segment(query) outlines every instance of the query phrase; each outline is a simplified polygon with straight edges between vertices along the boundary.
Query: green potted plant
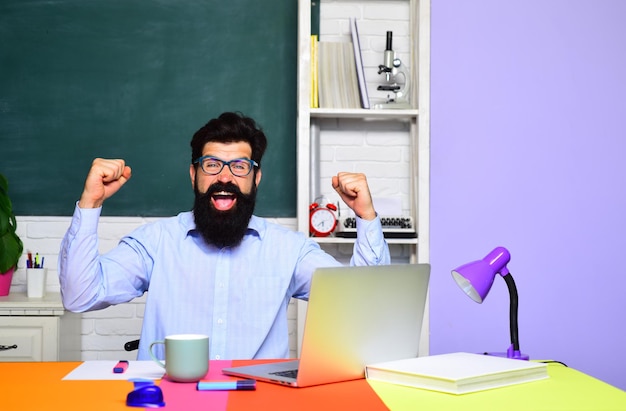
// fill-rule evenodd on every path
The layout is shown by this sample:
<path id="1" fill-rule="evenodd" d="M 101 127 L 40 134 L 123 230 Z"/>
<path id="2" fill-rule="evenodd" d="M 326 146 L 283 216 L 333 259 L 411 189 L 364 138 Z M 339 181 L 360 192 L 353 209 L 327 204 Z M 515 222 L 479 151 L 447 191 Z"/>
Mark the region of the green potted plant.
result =
<path id="1" fill-rule="evenodd" d="M 15 216 L 12 209 L 12 204 L 8 192 L 8 181 L 4 175 L 0 174 L 0 296 L 8 295 L 13 274 L 23 250 L 23 244 L 16 232 L 17 225 Z"/>

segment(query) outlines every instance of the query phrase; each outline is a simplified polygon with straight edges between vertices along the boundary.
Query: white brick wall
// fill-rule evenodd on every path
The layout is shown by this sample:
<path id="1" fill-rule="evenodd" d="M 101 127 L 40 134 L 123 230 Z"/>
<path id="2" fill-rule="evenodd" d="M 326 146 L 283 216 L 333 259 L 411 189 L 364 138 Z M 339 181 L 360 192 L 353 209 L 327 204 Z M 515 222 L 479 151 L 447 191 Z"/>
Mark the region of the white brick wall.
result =
<path id="1" fill-rule="evenodd" d="M 402 207 L 402 214 L 411 216 L 409 203 L 410 189 L 410 148 L 408 136 L 408 123 L 398 122 L 372 122 L 348 119 L 317 119 L 317 123 L 320 127 L 320 186 L 321 194 L 327 197 L 333 203 L 340 201 L 331 184 L 331 178 L 340 171 L 362 172 L 366 174 L 373 197 L 394 198 L 400 200 Z"/>
<path id="2" fill-rule="evenodd" d="M 136 352 L 127 352 L 123 350 L 124 343 L 139 338 L 144 313 L 145 296 L 136 299 L 129 303 L 113 306 L 106 309 L 82 314 L 82 360 L 115 359 L 135 359 Z M 27 250 L 45 257 L 45 265 L 48 269 L 47 292 L 59 291 L 60 287 L 58 277 L 58 256 L 61 240 L 70 223 L 70 217 L 51 217 L 17 216 L 17 232 L 24 244 L 24 254 L 20 260 L 18 269 L 13 276 L 11 293 L 26 293 L 26 280 L 25 263 Z M 105 252 L 114 247 L 122 236 L 129 233 L 133 229 L 156 218 L 122 217 L 101 217 L 99 226 L 100 252 Z M 297 350 L 297 317 L 295 304 L 291 304 L 288 313 L 291 357 L 295 357 Z M 327 251 L 337 256 L 339 260 L 347 263 L 352 253 L 352 246 L 347 244 L 324 246 Z M 408 250 L 401 246 L 393 246 L 392 251 L 393 256 L 403 261 L 408 259 Z M 295 230 L 296 224 L 295 219 L 269 219 L 274 222 Z"/>
<path id="3" fill-rule="evenodd" d="M 330 186 L 330 176 L 339 171 L 357 171 L 366 173 L 374 196 L 401 198 L 403 212 L 409 212 L 408 172 L 409 168 L 409 149 L 406 124 L 389 122 L 381 123 L 344 119 L 324 121 L 321 139 L 321 188 L 324 194 L 336 202 L 337 198 Z M 358 17 L 368 89 L 371 97 L 382 96 L 376 89 L 383 77 L 376 73 L 378 65 L 382 63 L 386 31 L 393 30 L 393 47 L 405 64 L 409 62 L 408 51 L 408 2 L 388 0 L 342 1 L 322 0 L 321 39 L 342 38 L 349 40 L 349 17 Z M 139 338 L 144 309 L 145 296 L 131 302 L 82 315 L 82 360 L 109 359 L 134 359 L 136 354 L 123 351 L 124 342 Z M 41 217 L 17 216 L 18 234 L 24 242 L 25 251 L 39 252 L 45 259 L 45 264 L 48 269 L 47 291 L 59 291 L 57 264 L 61 239 L 69 226 L 70 218 L 50 216 Z M 99 229 L 99 252 L 105 252 L 114 247 L 122 236 L 154 218 L 126 217 L 102 217 Z M 352 252 L 352 244 L 326 244 L 322 247 L 346 264 Z M 291 355 L 296 356 L 296 309 L 293 303 L 288 311 Z M 11 292 L 25 292 L 25 253 L 13 280 Z M 393 262 L 408 262 L 410 251 L 407 245 L 392 245 L 391 249 Z M 296 229 L 296 219 L 272 219 L 277 223 Z M 77 187 L 77 198 L 81 188 Z"/>
<path id="4" fill-rule="evenodd" d="M 125 342 L 139 338 L 144 313 L 145 296 L 136 299 L 132 302 L 82 314 L 82 360 L 111 359 L 135 359 L 136 353 L 122 350 Z M 25 264 L 27 250 L 45 257 L 45 265 L 48 269 L 47 292 L 60 291 L 58 276 L 58 255 L 62 238 L 70 224 L 70 217 L 38 216 L 17 216 L 17 232 L 24 244 L 24 253 L 12 280 L 11 293 L 26 293 L 26 279 Z M 114 247 L 122 236 L 139 226 L 156 218 L 124 217 L 101 217 L 99 227 L 99 249 L 102 254 Z M 296 356 L 296 312 L 295 305 L 291 304 L 288 314 L 291 355 Z M 295 230 L 296 224 L 295 219 L 269 219 L 272 221 Z"/>

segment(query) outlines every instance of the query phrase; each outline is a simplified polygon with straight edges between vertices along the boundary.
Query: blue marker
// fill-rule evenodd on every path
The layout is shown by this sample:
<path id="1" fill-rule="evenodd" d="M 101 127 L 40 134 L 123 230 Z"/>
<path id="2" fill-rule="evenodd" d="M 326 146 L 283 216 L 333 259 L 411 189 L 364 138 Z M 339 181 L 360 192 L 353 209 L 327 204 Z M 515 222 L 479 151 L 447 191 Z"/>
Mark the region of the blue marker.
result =
<path id="1" fill-rule="evenodd" d="M 212 391 L 235 390 L 256 390 L 256 381 L 251 379 L 245 379 L 247 380 L 229 381 L 217 381 L 213 382 L 209 381 L 199 381 L 197 384 L 197 391 Z"/>

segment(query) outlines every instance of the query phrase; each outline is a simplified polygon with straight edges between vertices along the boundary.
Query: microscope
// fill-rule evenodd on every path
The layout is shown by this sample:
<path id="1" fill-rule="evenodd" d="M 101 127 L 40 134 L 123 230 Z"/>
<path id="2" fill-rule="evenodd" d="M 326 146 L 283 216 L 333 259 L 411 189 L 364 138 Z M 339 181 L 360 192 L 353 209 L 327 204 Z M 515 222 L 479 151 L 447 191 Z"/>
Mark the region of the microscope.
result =
<path id="1" fill-rule="evenodd" d="M 384 53 L 384 63 L 379 66 L 378 74 L 385 74 L 387 84 L 378 86 L 377 90 L 392 91 L 395 95 L 393 98 L 388 95 L 385 103 L 374 104 L 374 109 L 410 109 L 409 99 L 410 85 L 410 74 L 399 58 L 396 58 L 395 53 L 392 47 L 392 31 L 386 31 L 386 49 Z M 399 84 L 397 81 L 399 77 L 402 77 L 403 85 Z"/>

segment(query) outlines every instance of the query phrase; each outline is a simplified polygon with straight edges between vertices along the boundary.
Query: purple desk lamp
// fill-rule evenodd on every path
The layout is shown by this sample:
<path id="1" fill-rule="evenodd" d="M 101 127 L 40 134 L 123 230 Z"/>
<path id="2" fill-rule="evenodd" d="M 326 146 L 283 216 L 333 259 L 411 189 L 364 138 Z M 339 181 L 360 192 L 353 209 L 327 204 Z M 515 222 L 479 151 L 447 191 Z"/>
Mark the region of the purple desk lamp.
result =
<path id="1" fill-rule="evenodd" d="M 518 294 L 514 280 L 507 267 L 510 260 L 510 253 L 505 247 L 497 247 L 481 260 L 476 261 L 465 264 L 453 270 L 452 275 L 455 281 L 468 296 L 478 303 L 482 303 L 489 292 L 494 280 L 496 274 L 500 274 L 504 279 L 508 287 L 510 296 L 510 330 L 511 344 L 506 353 L 486 353 L 486 354 L 506 357 L 515 359 L 528 360 L 528 355 L 522 354 L 519 347 L 518 326 Z"/>

